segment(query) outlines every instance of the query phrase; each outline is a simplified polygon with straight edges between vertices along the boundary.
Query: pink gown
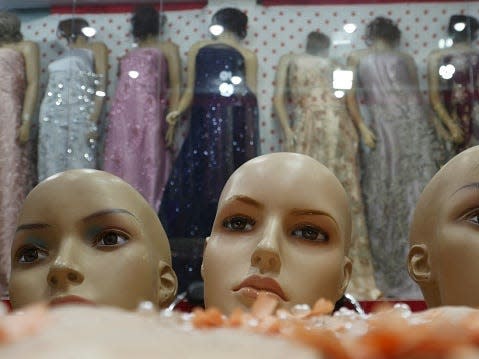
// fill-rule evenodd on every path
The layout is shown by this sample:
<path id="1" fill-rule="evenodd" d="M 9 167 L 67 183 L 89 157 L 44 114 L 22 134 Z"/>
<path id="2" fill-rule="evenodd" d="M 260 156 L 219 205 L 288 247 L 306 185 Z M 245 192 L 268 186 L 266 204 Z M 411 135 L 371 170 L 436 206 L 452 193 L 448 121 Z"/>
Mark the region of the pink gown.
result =
<path id="1" fill-rule="evenodd" d="M 105 142 L 103 166 L 104 170 L 119 176 L 139 191 L 157 212 L 160 206 L 162 193 L 171 168 L 171 154 L 164 141 L 164 136 L 166 129 L 165 115 L 167 91 L 167 65 L 165 57 L 159 49 L 153 48 L 138 48 L 131 51 L 120 60 L 120 73 L 116 91 L 110 111 Z"/>
<path id="2" fill-rule="evenodd" d="M 1 210 L 0 221 L 0 295 L 7 295 L 8 281 L 10 270 L 10 254 L 11 244 L 15 234 L 18 213 L 27 193 L 31 188 L 31 164 L 28 158 L 29 145 L 21 145 L 18 139 L 26 83 L 25 78 L 25 67 L 23 55 L 19 52 L 8 48 L 0 48 L 0 105 L 0 120 L 1 124 L 0 139 L 0 181 L 2 188 L 0 192 L 0 206 Z"/>

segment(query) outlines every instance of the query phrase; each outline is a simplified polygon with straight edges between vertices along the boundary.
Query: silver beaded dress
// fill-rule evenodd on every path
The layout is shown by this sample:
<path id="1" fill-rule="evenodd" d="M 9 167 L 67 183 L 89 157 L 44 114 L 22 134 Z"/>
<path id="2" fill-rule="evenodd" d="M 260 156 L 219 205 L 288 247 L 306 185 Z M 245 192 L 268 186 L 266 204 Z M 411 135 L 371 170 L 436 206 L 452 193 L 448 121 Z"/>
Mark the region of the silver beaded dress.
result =
<path id="1" fill-rule="evenodd" d="M 61 57 L 50 63 L 48 67 L 49 79 L 40 110 L 38 146 L 38 177 L 40 181 L 58 172 L 75 168 L 96 168 L 96 139 L 97 125 L 89 119 L 94 105 L 95 87 L 99 77 L 93 72 L 94 66 L 93 55 L 90 50 L 82 48 L 71 48 Z"/>

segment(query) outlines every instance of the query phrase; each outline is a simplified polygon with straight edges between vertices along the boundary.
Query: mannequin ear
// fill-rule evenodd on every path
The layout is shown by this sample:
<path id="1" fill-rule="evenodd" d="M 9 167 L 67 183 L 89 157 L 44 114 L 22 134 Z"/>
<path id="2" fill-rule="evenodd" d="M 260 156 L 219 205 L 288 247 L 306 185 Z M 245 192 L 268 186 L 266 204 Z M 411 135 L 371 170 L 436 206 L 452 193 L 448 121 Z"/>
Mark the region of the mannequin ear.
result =
<path id="1" fill-rule="evenodd" d="M 410 277 L 417 283 L 427 283 L 432 281 L 431 268 L 429 261 L 429 256 L 428 247 L 424 244 L 416 244 L 411 247 L 408 254 L 408 269 Z"/>
<path id="2" fill-rule="evenodd" d="M 174 299 L 178 288 L 178 283 L 176 275 L 171 266 L 162 260 L 160 260 L 158 268 L 158 276 L 159 274 L 158 283 L 157 294 L 158 302 L 158 306 L 161 308 L 167 307 Z"/>
<path id="3" fill-rule="evenodd" d="M 203 260 L 201 266 L 201 276 L 204 282 L 204 255 L 207 245 L 207 244 L 210 239 L 210 237 L 207 237 L 205 240 L 203 250 Z"/>
<path id="4" fill-rule="evenodd" d="M 344 264 L 343 269 L 343 282 L 341 286 L 341 296 L 345 293 L 351 278 L 352 268 L 352 263 L 351 259 L 347 256 L 345 256 Z"/>

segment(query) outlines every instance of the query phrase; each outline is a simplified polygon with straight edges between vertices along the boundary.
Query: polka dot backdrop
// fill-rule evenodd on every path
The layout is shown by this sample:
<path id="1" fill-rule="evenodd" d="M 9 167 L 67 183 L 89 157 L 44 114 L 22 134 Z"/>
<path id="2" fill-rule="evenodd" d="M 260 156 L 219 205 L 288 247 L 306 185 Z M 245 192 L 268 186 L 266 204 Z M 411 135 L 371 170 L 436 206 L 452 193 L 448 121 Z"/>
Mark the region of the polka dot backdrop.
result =
<path id="1" fill-rule="evenodd" d="M 427 96 L 426 65 L 426 57 L 434 49 L 438 47 L 439 40 L 446 37 L 447 26 L 450 15 L 458 13 L 479 17 L 479 2 L 453 2 L 449 3 L 423 3 L 348 5 L 280 6 L 264 7 L 259 5 L 246 8 L 249 18 L 249 31 L 243 44 L 256 52 L 259 64 L 258 75 L 258 98 L 260 109 L 260 126 L 262 153 L 278 151 L 282 149 L 282 137 L 272 109 L 272 100 L 275 84 L 275 70 L 280 57 L 289 52 L 297 53 L 304 51 L 306 36 L 311 31 L 318 30 L 330 35 L 332 42 L 330 56 L 336 58 L 340 63 L 345 63 L 348 52 L 366 47 L 362 37 L 366 26 L 375 16 L 386 16 L 397 22 L 402 32 L 401 50 L 413 55 L 417 63 L 420 83 L 424 96 Z M 106 106 L 108 111 L 109 98 L 113 96 L 115 89 L 119 58 L 133 46 L 133 39 L 130 33 L 130 13 L 108 13 L 106 14 L 80 14 L 98 31 L 94 40 L 105 42 L 110 50 L 109 81 Z M 209 36 L 207 30 L 211 17 L 218 7 L 208 6 L 200 10 L 170 11 L 166 12 L 168 21 L 161 35 L 162 39 L 173 41 L 179 45 L 183 66 L 183 79 L 186 79 L 186 55 L 192 44 Z M 37 16 L 24 16 L 20 14 L 23 23 L 22 30 L 25 38 L 38 42 L 41 52 L 42 85 L 41 98 L 47 82 L 47 65 L 64 51 L 66 43 L 56 39 L 56 26 L 60 20 L 70 16 L 63 14 L 45 14 Z M 343 26 L 348 23 L 357 24 L 357 30 L 350 34 L 343 31 Z M 181 131 L 184 138 L 186 126 Z"/>

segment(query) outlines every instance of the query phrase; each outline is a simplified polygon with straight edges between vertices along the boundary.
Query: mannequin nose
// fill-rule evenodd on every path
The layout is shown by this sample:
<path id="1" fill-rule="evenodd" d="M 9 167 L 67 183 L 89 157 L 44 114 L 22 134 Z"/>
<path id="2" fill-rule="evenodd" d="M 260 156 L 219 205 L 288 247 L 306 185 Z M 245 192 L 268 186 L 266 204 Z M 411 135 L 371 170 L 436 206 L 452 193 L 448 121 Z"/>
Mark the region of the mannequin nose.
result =
<path id="1" fill-rule="evenodd" d="M 263 234 L 263 238 L 253 252 L 251 259 L 251 265 L 259 269 L 261 273 L 270 272 L 279 272 L 281 266 L 281 262 L 278 245 L 278 241 L 281 231 L 280 224 L 271 220 Z"/>
<path id="2" fill-rule="evenodd" d="M 84 276 L 75 264 L 72 257 L 77 250 L 75 246 L 77 239 L 73 238 L 67 238 L 63 239 L 57 255 L 49 270 L 47 277 L 47 281 L 51 288 L 62 289 L 72 285 L 80 285 L 84 280 Z"/>
<path id="3" fill-rule="evenodd" d="M 52 288 L 65 288 L 71 285 L 77 285 L 81 284 L 84 280 L 84 276 L 77 270 L 68 265 L 53 265 L 48 273 L 47 280 L 49 284 Z"/>

